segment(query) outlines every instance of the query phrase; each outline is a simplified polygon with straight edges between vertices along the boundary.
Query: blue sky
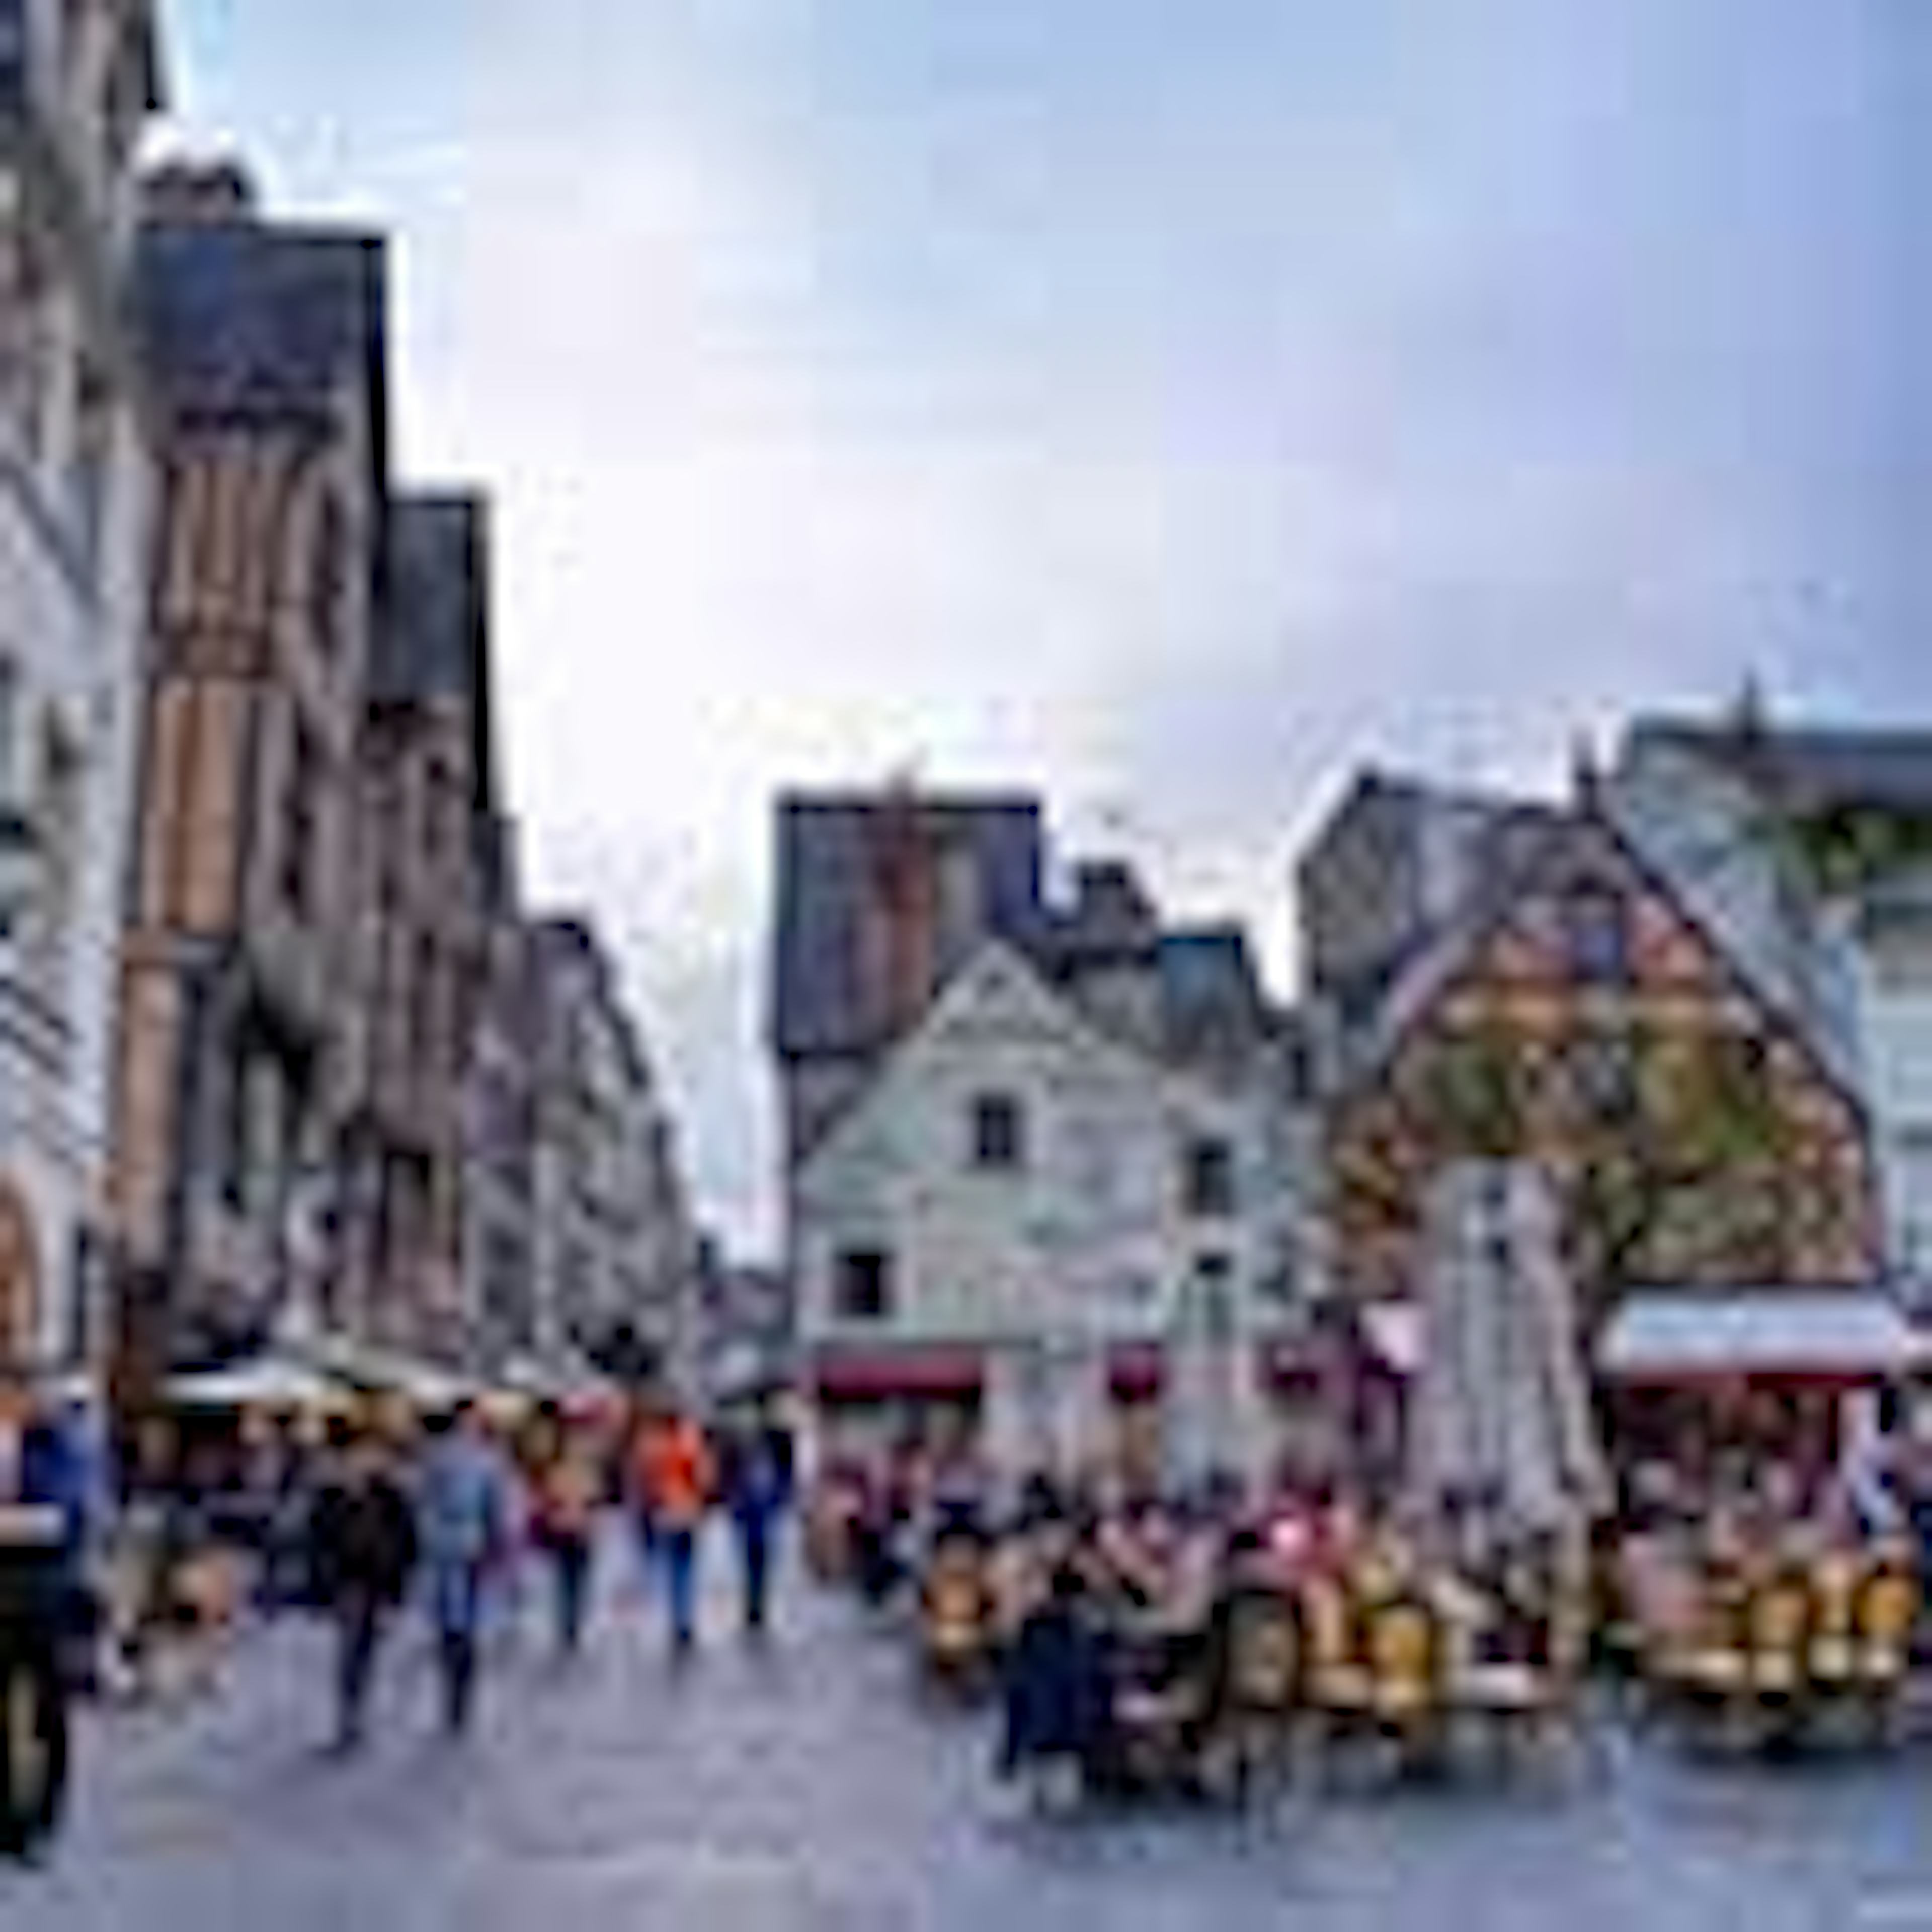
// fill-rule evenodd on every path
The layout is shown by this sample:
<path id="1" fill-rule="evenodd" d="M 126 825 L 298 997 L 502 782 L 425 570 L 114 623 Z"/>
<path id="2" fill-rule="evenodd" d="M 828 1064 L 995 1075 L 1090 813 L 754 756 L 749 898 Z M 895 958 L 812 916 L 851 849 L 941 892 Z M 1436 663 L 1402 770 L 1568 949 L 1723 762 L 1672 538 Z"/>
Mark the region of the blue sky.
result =
<path id="1" fill-rule="evenodd" d="M 498 497 L 501 674 L 508 768 L 538 890 L 594 905 L 615 939 L 681 1110 L 704 1202 L 745 1240 L 771 1234 L 770 1124 L 757 1040 L 770 793 L 776 784 L 918 770 L 934 779 L 1036 782 L 1069 839 L 1129 844 L 1182 908 L 1244 912 L 1286 970 L 1293 845 L 1360 760 L 1395 760 L 1461 779 L 1548 780 L 1580 726 L 1606 732 L 1630 708 L 1721 700 L 1755 670 L 1778 703 L 1867 716 L 1932 716 L 1932 6 L 1891 0 L 172 0 L 176 142 L 244 147 L 278 206 L 380 220 L 398 244 L 398 446 L 414 474 L 479 476 Z"/>

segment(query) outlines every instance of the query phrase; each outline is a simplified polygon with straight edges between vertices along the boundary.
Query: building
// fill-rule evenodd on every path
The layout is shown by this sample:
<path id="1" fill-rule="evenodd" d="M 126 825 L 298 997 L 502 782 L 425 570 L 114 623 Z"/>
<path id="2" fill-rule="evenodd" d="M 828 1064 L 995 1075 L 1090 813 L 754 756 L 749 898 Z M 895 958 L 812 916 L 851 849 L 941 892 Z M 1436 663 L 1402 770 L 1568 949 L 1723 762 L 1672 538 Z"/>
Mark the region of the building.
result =
<path id="1" fill-rule="evenodd" d="M 468 1352 L 474 1322 L 463 1272 L 464 1111 L 475 1034 L 488 964 L 488 848 L 496 816 L 490 703 L 488 537 L 485 504 L 475 494 L 408 493 L 395 497 L 388 510 L 386 592 L 372 645 L 358 760 L 354 871 L 357 938 L 354 1019 L 338 1148 L 338 1321 L 362 1339 L 454 1363 Z"/>
<path id="2" fill-rule="evenodd" d="M 461 1250 L 464 1300 L 470 1314 L 472 1347 L 478 1366 L 498 1376 L 521 1365 L 541 1369 L 546 1336 L 540 1311 L 536 1249 L 538 1083 L 543 1028 L 542 994 L 532 932 L 521 914 L 513 824 L 500 818 L 487 834 L 483 929 L 483 975 L 472 1028 L 464 1110 Z"/>
<path id="3" fill-rule="evenodd" d="M 1358 775 L 1298 862 L 1295 884 L 1304 990 L 1303 1010 L 1320 1085 L 1329 1092 L 1348 1087 L 1374 1049 L 1378 1016 L 1398 976 L 1459 918 L 1481 888 L 1486 867 L 1541 836 L 1550 814 L 1536 803 L 1463 790 L 1449 790 L 1372 769 Z"/>
<path id="4" fill-rule="evenodd" d="M 1255 1447 L 1264 1337 L 1290 1326 L 1303 1298 L 1311 1142 L 1298 1032 L 1267 1000 L 1238 929 L 1168 930 L 1130 868 L 1114 862 L 1078 866 L 1065 894 L 1051 894 L 1039 806 L 1016 797 L 927 799 L 901 792 L 782 803 L 772 1036 L 788 1123 L 786 1256 L 798 1303 L 802 1352 L 822 1407 L 843 1411 L 944 1399 L 974 1408 L 1004 1457 L 1072 1451 L 1106 1431 L 1108 1398 L 1179 1392 L 1196 1328 L 1213 1345 L 1232 1454 Z M 1200 1415 L 1201 1401 L 1174 1401 L 1174 1418 Z"/>
<path id="5" fill-rule="evenodd" d="M 1625 734 L 1612 787 L 1620 818 L 1644 852 L 1783 1004 L 1842 1076 L 1860 1089 L 1870 1114 L 1892 1267 L 1921 1284 L 1932 1278 L 1932 730 L 1776 727 L 1748 700 L 1733 718 L 1703 721 L 1640 718 Z"/>
<path id="6" fill-rule="evenodd" d="M 137 356 L 125 326 L 136 145 L 160 94 L 158 37 L 152 8 L 130 0 L 76 0 L 62 7 L 0 0 L 0 1358 L 81 1360 L 98 1346 L 110 1081 L 128 808 L 140 698 L 145 568 L 152 478 L 138 403 Z"/>
<path id="7" fill-rule="evenodd" d="M 749 1395 L 792 1388 L 796 1382 L 798 1332 L 796 1301 L 789 1275 L 782 1268 L 730 1261 L 713 1238 L 700 1240 L 697 1268 L 696 1332 L 691 1353 L 695 1370 L 694 1387 L 715 1406 Z"/>
<path id="8" fill-rule="evenodd" d="M 353 848 L 367 675 L 386 579 L 388 536 L 387 282 L 384 243 L 373 234 L 267 218 L 238 168 L 170 167 L 151 180 L 139 248 L 139 311 L 156 406 L 163 480 L 153 578 L 134 860 L 128 871 L 112 1197 L 125 1268 L 128 1361 L 148 1372 L 171 1356 L 229 1353 L 259 1341 L 277 1318 L 290 1283 L 288 1233 L 293 1206 L 333 1173 L 352 1078 L 358 952 Z"/>
<path id="9" fill-rule="evenodd" d="M 1370 1300 L 1412 1294 L 1420 1271 L 1423 1202 L 1444 1167 L 1464 1160 L 1538 1160 L 1555 1180 L 1564 1221 L 1564 1249 L 1591 1331 L 1599 1331 L 1636 1288 L 1694 1299 L 1748 1287 L 1863 1292 L 1877 1268 L 1876 1200 L 1864 1107 L 1832 1064 L 1628 838 L 1587 772 L 1571 807 L 1498 818 L 1460 912 L 1394 973 L 1372 1020 L 1367 1052 L 1328 1109 L 1328 1166 L 1334 1255 L 1341 1286 Z"/>
<path id="10" fill-rule="evenodd" d="M 552 916 L 536 920 L 530 932 L 540 1014 L 533 1102 L 532 1252 L 536 1288 L 536 1328 L 539 1358 L 549 1364 L 605 1354 L 621 1338 L 641 1342 L 677 1378 L 689 1376 L 698 1238 L 678 1166 L 672 1130 L 635 1024 L 621 998 L 613 964 L 591 925 L 582 919 Z"/>

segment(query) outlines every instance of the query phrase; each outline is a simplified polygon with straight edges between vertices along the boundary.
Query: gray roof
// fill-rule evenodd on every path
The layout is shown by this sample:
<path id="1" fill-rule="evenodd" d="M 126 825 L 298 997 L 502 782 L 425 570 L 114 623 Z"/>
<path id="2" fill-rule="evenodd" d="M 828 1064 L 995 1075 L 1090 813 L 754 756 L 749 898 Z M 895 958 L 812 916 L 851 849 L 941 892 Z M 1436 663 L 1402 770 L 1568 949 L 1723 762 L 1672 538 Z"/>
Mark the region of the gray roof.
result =
<path id="1" fill-rule="evenodd" d="M 886 1043 L 890 1030 L 868 984 L 863 951 L 867 919 L 880 900 L 879 848 L 893 811 L 910 807 L 921 829 L 948 844 L 970 851 L 979 878 L 986 931 L 1030 946 L 1045 927 L 1042 893 L 1044 841 L 1040 801 L 1027 795 L 921 796 L 899 802 L 888 794 L 785 796 L 777 811 L 776 909 L 770 1021 L 772 1047 L 782 1058 L 869 1052 Z M 943 973 L 960 962 L 940 962 Z"/>
<path id="2" fill-rule="evenodd" d="M 383 239 L 362 232 L 268 223 L 242 214 L 229 220 L 150 220 L 140 232 L 136 270 L 136 304 L 158 394 L 167 409 L 182 416 L 331 417 L 346 387 L 362 383 L 374 410 L 379 453 L 386 457 L 386 263 Z"/>
<path id="3" fill-rule="evenodd" d="M 1654 718 L 1636 722 L 1630 732 L 1633 745 L 1658 744 L 1694 752 L 1766 788 L 1774 788 L 1788 808 L 1807 814 L 1862 806 L 1916 814 L 1932 814 L 1932 730 L 1910 728 L 1812 727 L 1786 729 L 1769 725 Z"/>
<path id="4" fill-rule="evenodd" d="M 1170 1051 L 1183 1058 L 1203 1049 L 1255 1040 L 1270 1025 L 1269 1010 L 1245 933 L 1238 926 L 1216 926 L 1169 931 L 1160 935 L 1158 952 L 1165 1034 Z"/>

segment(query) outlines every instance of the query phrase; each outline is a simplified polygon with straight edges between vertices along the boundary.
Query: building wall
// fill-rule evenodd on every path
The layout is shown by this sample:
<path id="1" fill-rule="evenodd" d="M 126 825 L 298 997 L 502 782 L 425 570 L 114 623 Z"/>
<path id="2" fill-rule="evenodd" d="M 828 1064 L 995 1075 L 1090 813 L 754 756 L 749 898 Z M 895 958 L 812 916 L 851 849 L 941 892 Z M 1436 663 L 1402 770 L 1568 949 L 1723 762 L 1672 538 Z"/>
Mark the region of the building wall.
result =
<path id="1" fill-rule="evenodd" d="M 1342 1280 L 1358 1295 L 1411 1292 L 1419 1278 L 1423 1204 L 1432 1178 L 1448 1162 L 1472 1157 L 1542 1160 L 1556 1178 L 1583 1292 L 1593 1311 L 1630 1285 L 1846 1284 L 1868 1280 L 1878 1263 L 1875 1188 L 1863 1114 L 1790 1024 L 1759 998 L 1670 891 L 1637 866 L 1604 820 L 1580 818 L 1421 1009 L 1382 1066 L 1334 1111 L 1329 1134 L 1334 1226 Z M 1570 934 L 1571 895 L 1615 907 L 1624 964 L 1611 975 L 1582 972 Z"/>
<path id="2" fill-rule="evenodd" d="M 1231 1319 L 1243 1334 L 1260 1324 L 1256 1289 L 1270 1275 L 1276 1192 L 1265 1099 L 1258 1091 L 1226 1092 L 1178 1075 L 1102 1036 L 1040 983 L 1014 953 L 994 946 L 975 958 L 797 1177 L 790 1254 L 802 1341 L 808 1353 L 844 1344 L 872 1348 L 946 1341 L 997 1346 L 1066 1338 L 1098 1346 L 1159 1339 L 1197 1291 L 1203 1264 L 1222 1266 Z M 975 1106 L 986 1096 L 1001 1096 L 1018 1108 L 1025 1154 L 1018 1171 L 988 1171 L 974 1160 Z M 1186 1149 L 1202 1138 L 1224 1144 L 1233 1165 L 1233 1212 L 1192 1213 L 1183 1192 Z M 871 1250 L 890 1257 L 892 1304 L 881 1318 L 841 1312 L 838 1286 L 842 1256 Z"/>
<path id="3" fill-rule="evenodd" d="M 381 506 L 371 475 L 370 403 L 358 363 L 343 368 L 326 418 L 305 412 L 237 422 L 190 404 L 165 410 L 144 728 L 124 952 L 113 1198 L 124 1254 L 152 1307 L 138 1352 L 202 1347 L 266 1319 L 288 1281 L 283 1234 L 297 1177 L 330 1169 L 349 1095 L 357 1012 L 353 860 L 358 751 Z"/>
<path id="4" fill-rule="evenodd" d="M 94 4 L 27 12 L 24 96 L 0 105 L 7 137 L 0 161 L 0 1352 L 67 1357 L 98 1346 L 100 1310 L 80 1263 L 85 1242 L 98 1251 L 103 1234 L 108 1085 L 150 484 L 118 302 L 126 270 L 131 152 L 148 100 L 150 22 L 144 10 Z"/>
<path id="5" fill-rule="evenodd" d="M 1628 744 L 1611 791 L 1618 822 L 1772 994 L 1798 1015 L 1870 1106 L 1885 1213 L 1888 1259 L 1921 1276 L 1932 1270 L 1932 896 L 1920 881 L 1895 881 L 1827 905 L 1781 862 L 1779 842 L 1766 831 L 1767 806 L 1741 780 L 1688 748 L 1636 736 Z"/>

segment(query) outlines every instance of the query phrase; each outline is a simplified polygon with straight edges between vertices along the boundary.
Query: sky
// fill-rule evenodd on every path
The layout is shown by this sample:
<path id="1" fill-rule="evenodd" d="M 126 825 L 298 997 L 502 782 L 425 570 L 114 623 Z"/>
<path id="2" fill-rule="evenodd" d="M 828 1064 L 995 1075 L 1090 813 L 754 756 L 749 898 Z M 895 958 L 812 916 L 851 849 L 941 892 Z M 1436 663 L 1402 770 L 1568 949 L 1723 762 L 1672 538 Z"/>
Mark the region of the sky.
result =
<path id="1" fill-rule="evenodd" d="M 397 452 L 408 479 L 478 478 L 494 498 L 500 735 L 532 895 L 593 909 L 614 944 L 678 1116 L 701 1208 L 741 1245 L 776 1237 L 771 1078 L 760 1046 L 772 796 L 778 786 L 920 778 L 1037 786 L 1063 845 L 1135 856 L 1178 913 L 1246 917 L 1284 992 L 1292 971 L 1292 856 L 1358 766 L 1370 761 L 1468 783 L 1552 784 L 1582 731 L 1605 743 L 1632 710 L 1725 704 L 1754 675 L 1778 710 L 1932 720 L 1932 5 L 1922 0 L 165 0 L 175 111 L 162 146 L 244 152 L 274 209 L 378 223 L 394 237 Z"/>

